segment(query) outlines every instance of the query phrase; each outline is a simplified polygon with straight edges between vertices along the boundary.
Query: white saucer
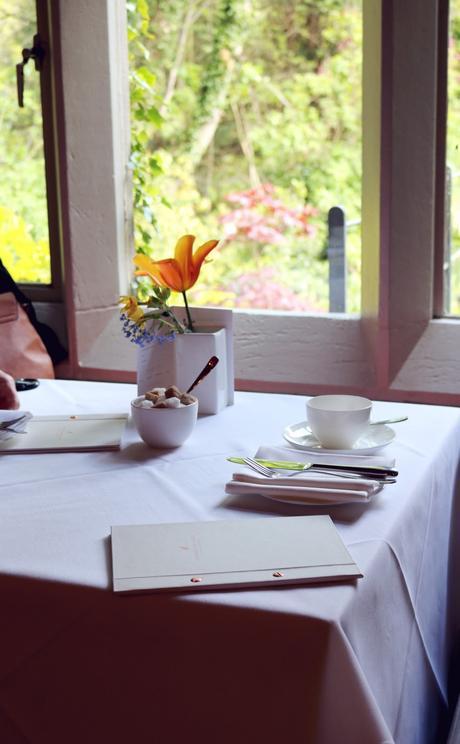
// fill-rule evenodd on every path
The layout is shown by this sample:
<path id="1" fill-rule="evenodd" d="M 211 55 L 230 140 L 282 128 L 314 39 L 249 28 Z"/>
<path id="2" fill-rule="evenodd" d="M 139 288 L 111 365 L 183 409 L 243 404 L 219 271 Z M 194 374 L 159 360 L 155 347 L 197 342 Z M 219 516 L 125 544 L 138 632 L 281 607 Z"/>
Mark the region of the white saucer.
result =
<path id="1" fill-rule="evenodd" d="M 286 427 L 283 432 L 284 438 L 292 445 L 305 451 L 320 451 L 325 453 L 340 454 L 370 454 L 375 452 L 391 443 L 394 439 L 396 435 L 393 429 L 387 425 L 375 425 L 369 426 L 368 430 L 363 434 L 360 437 L 351 449 L 327 449 L 323 447 L 309 430 L 307 422 L 303 421 Z"/>

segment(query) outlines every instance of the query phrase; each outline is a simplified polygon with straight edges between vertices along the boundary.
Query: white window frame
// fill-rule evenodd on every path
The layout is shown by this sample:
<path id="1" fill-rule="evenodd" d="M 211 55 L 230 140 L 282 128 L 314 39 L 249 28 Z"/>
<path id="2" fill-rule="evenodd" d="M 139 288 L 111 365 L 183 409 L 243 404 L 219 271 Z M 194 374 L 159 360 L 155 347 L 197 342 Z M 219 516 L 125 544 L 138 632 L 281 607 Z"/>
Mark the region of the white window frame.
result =
<path id="1" fill-rule="evenodd" d="M 421 14 L 419 0 L 394 3 L 383 0 L 363 0 L 364 16 L 363 137 L 363 209 L 362 316 L 287 314 L 276 312 L 235 311 L 235 342 L 236 386 L 241 389 L 281 391 L 308 394 L 330 391 L 362 392 L 374 398 L 460 404 L 460 323 L 454 320 L 433 320 L 434 265 L 435 245 L 438 29 L 438 2 L 425 3 Z M 63 64 L 55 77 L 63 114 L 61 161 L 64 192 L 66 299 L 71 355 L 66 374 L 73 377 L 131 381 L 135 379 L 135 349 L 121 336 L 116 299 L 125 290 L 129 274 L 130 232 L 129 110 L 125 0 L 82 0 L 78 3 L 60 3 L 59 30 Z"/>

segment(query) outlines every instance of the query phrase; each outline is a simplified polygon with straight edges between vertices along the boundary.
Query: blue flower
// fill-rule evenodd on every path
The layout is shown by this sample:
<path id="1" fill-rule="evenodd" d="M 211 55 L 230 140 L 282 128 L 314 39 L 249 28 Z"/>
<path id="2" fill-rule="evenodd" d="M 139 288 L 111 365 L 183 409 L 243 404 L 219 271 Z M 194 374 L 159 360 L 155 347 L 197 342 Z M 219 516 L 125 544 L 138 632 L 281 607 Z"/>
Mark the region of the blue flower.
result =
<path id="1" fill-rule="evenodd" d="M 145 324 L 140 325 L 127 317 L 125 313 L 120 313 L 120 319 L 122 323 L 122 331 L 126 338 L 141 348 L 143 348 L 152 344 L 161 344 L 172 341 L 175 337 L 175 332 L 165 333 L 150 332 L 146 329 Z"/>

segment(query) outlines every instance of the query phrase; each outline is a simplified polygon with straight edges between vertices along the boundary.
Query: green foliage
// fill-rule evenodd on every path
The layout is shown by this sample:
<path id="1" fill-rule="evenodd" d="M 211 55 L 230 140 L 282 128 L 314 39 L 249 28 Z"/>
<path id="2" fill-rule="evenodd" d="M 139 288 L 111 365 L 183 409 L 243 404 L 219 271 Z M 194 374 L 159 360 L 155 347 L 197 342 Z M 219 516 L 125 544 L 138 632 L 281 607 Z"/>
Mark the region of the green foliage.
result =
<path id="1" fill-rule="evenodd" d="M 234 64 L 235 48 L 239 41 L 242 30 L 238 12 L 241 4 L 236 0 L 218 0 L 213 21 L 211 49 L 204 61 L 197 105 L 197 122 L 201 122 L 211 115 L 216 102 L 220 94 L 220 89 L 229 65 Z"/>
<path id="2" fill-rule="evenodd" d="M 450 231 L 451 285 L 450 298 L 451 302 L 450 312 L 455 315 L 460 315 L 460 134 L 460 0 L 450 0 L 450 32 L 451 40 L 449 48 L 448 87 L 447 161 L 451 177 L 451 201 L 450 208 L 451 222 Z"/>
<path id="3" fill-rule="evenodd" d="M 155 42 L 155 36 L 150 31 L 150 14 L 147 0 L 136 0 L 127 3 L 130 74 L 131 127 L 131 165 L 133 177 L 133 190 L 135 221 L 135 240 L 139 251 L 147 252 L 155 234 L 157 225 L 155 210 L 156 203 L 161 202 L 161 194 L 155 186 L 155 177 L 162 173 L 161 161 L 150 145 L 153 132 L 162 126 L 163 120 L 158 108 L 158 97 L 156 91 L 157 76 L 150 66 L 150 52 L 147 44 Z"/>
<path id="4" fill-rule="evenodd" d="M 288 231 L 279 245 L 225 239 L 190 294 L 191 301 L 242 306 L 258 276 L 266 278 L 266 284 L 278 288 L 280 301 L 325 312 L 328 305 L 328 267 L 325 258 L 327 212 L 332 205 L 344 206 L 349 220 L 359 221 L 361 181 L 361 1 L 355 0 L 174 0 L 128 0 L 127 6 L 130 71 L 133 175 L 136 249 L 159 258 L 169 256 L 179 234 L 192 232 L 199 238 L 223 235 L 222 217 L 232 209 L 225 196 L 267 182 L 274 184 L 279 198 L 288 206 L 310 205 L 317 211 L 312 221 L 316 234 L 300 237 Z M 0 1 L 0 93 L 2 97 L 0 144 L 2 175 L 0 182 L 0 255 L 17 279 L 50 282 L 47 219 L 38 78 L 30 62 L 26 67 L 25 109 L 16 107 L 15 64 L 20 60 L 22 47 L 30 43 L 35 29 L 33 0 Z M 449 53 L 449 104 L 447 157 L 452 173 L 452 313 L 460 313 L 460 0 L 450 0 L 451 42 Z M 358 225 L 347 234 L 347 310 L 360 311 L 360 231 Z"/>
<path id="5" fill-rule="evenodd" d="M 273 183 L 284 202 L 298 208 L 307 203 L 316 209 L 316 236 L 299 238 L 288 234 L 279 246 L 256 244 L 241 240 L 225 242 L 190 296 L 196 302 L 212 296 L 227 304 L 244 302 L 237 283 L 252 272 L 275 266 L 278 281 L 309 307 L 324 312 L 328 306 L 328 264 L 321 259 L 326 238 L 327 211 L 334 205 L 344 205 L 350 218 L 359 218 L 361 175 L 361 9 L 358 0 L 329 0 L 320 4 L 305 0 L 287 0 L 283 3 L 267 0 L 189 0 L 185 2 L 173 0 L 167 3 L 149 2 L 150 27 L 156 34 L 144 37 L 142 55 L 138 49 L 138 37 L 133 37 L 130 48 L 131 68 L 138 72 L 149 58 L 149 69 L 155 72 L 151 102 L 162 114 L 162 122 L 142 123 L 142 139 L 133 140 L 137 167 L 144 170 L 136 198 L 136 247 L 159 258 L 168 256 L 178 236 L 184 232 L 218 237 L 223 235 L 222 216 L 231 209 L 225 198 L 231 191 L 242 191 L 262 181 Z M 360 241 L 357 229 L 348 239 L 349 311 L 359 311 Z M 155 216 L 149 225 L 143 210 L 147 205 Z M 156 165 L 149 173 L 148 161 L 154 156 Z M 133 100 L 136 108 L 138 94 L 135 89 Z M 136 117 L 134 135 L 140 126 Z"/>
<path id="6" fill-rule="evenodd" d="M 0 257 L 16 281 L 47 283 L 51 282 L 49 255 L 49 246 L 46 238 L 36 240 L 30 233 L 29 226 L 19 214 L 10 209 L 0 206 Z"/>
<path id="7" fill-rule="evenodd" d="M 0 0 L 0 96 L 2 101 L 0 120 L 0 161 L 2 176 L 0 180 L 0 257 L 17 281 L 41 282 L 50 283 L 50 268 L 45 181 L 39 84 L 39 77 L 30 61 L 25 68 L 25 79 L 24 108 L 19 108 L 17 104 L 15 66 L 22 58 L 21 53 L 22 47 L 29 45 L 36 30 L 35 17 L 35 3 L 31 0 L 18 0 L 13 4 L 5 0 Z"/>

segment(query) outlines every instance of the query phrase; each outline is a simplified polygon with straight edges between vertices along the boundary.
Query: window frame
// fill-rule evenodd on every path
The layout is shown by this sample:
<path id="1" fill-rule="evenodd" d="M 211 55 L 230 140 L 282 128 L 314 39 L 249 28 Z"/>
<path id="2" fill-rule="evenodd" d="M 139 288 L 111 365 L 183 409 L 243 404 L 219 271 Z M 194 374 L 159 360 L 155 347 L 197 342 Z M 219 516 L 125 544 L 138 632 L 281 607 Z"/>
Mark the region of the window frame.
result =
<path id="1" fill-rule="evenodd" d="M 42 125 L 46 192 L 51 282 L 50 284 L 26 282 L 17 283 L 31 301 L 36 302 L 56 303 L 63 300 L 63 266 L 60 193 L 57 153 L 56 102 L 54 92 L 53 76 L 58 55 L 59 35 L 52 28 L 49 7 L 49 0 L 35 0 L 36 14 L 36 26 L 45 52 L 41 69 L 38 73 L 40 89 L 42 116 Z M 25 45 L 31 43 L 33 39 L 23 39 Z"/>
<path id="2" fill-rule="evenodd" d="M 314 394 L 326 391 L 360 392 L 373 398 L 459 404 L 460 323 L 449 319 L 434 319 L 435 247 L 439 226 L 436 143 L 440 136 L 439 95 L 439 3 L 429 4 L 420 15 L 417 0 L 408 0 L 403 4 L 386 0 L 363 0 L 364 21 L 363 134 L 363 224 L 362 315 L 316 315 L 234 311 L 236 388 Z M 127 60 L 126 15 L 124 0 L 96 0 L 78 4 L 60 3 L 60 35 L 63 54 L 61 74 L 66 148 L 63 176 L 67 190 L 68 233 L 66 243 L 66 293 L 73 361 L 68 374 L 81 378 L 134 381 L 136 360 L 134 348 L 120 336 L 117 295 L 126 288 L 130 274 L 131 231 L 129 149 L 129 103 Z M 87 84 L 89 70 L 105 87 Z M 98 169 L 94 169 L 94 136 L 98 142 Z M 71 43 L 81 34 L 84 44 Z M 106 137 L 97 136 L 102 125 Z"/>
<path id="3" fill-rule="evenodd" d="M 457 371 L 460 360 L 460 323 L 452 319 L 435 317 L 434 299 L 437 292 L 436 278 L 441 267 L 443 232 L 440 228 L 444 219 L 443 205 L 445 158 L 438 145 L 445 136 L 446 94 L 442 95 L 443 57 L 447 50 L 445 9 L 441 1 L 428 5 L 420 15 L 417 0 L 408 0 L 408 3 L 384 2 L 382 18 L 382 73 L 381 198 L 380 283 L 374 289 L 380 293 L 380 306 L 372 338 L 376 370 L 386 397 L 441 403 L 456 404 L 460 402 Z"/>

